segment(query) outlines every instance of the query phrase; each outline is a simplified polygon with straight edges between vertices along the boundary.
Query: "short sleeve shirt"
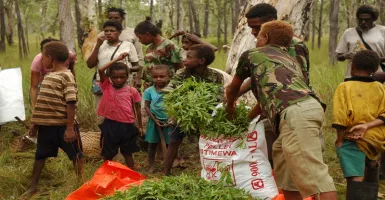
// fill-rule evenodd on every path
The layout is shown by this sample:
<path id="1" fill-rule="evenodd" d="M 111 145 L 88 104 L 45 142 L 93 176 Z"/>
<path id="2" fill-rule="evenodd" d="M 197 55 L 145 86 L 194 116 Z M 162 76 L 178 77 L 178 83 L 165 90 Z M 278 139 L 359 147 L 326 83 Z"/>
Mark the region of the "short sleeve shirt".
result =
<path id="1" fill-rule="evenodd" d="M 145 101 L 149 101 L 150 103 L 150 111 L 155 115 L 157 119 L 163 120 L 167 120 L 168 118 L 164 105 L 163 97 L 164 93 L 162 92 L 158 92 L 154 86 L 151 86 L 144 91 L 143 98 Z"/>
<path id="2" fill-rule="evenodd" d="M 257 100 L 261 103 L 261 107 L 268 117 L 274 128 L 279 118 L 279 113 L 286 108 L 296 103 L 307 99 L 311 96 L 315 96 L 315 94 L 306 83 L 305 79 L 302 72 L 301 67 L 293 57 L 289 55 L 286 48 L 275 46 L 267 46 L 263 47 L 252 49 L 243 53 L 239 60 L 235 75 L 243 80 L 251 76 L 251 85 L 252 91 Z"/>
<path id="3" fill-rule="evenodd" d="M 39 82 L 42 82 L 44 78 L 44 76 L 50 72 L 50 70 L 44 68 L 42 62 L 42 54 L 40 53 L 36 55 L 32 62 L 31 67 L 31 71 L 40 73 L 40 77 Z M 70 51 L 69 53 L 69 57 L 65 63 L 67 67 L 72 63 L 75 63 L 77 59 L 77 58 L 76 54 Z"/>
<path id="4" fill-rule="evenodd" d="M 135 103 L 139 103 L 141 101 L 141 97 L 137 89 L 129 86 L 125 86 L 122 88 L 117 89 L 113 87 L 112 82 L 108 79 L 103 82 L 99 83 L 103 93 L 103 95 L 97 111 L 97 114 L 106 118 L 123 123 L 135 123 L 135 118 L 133 108 Z"/>
<path id="5" fill-rule="evenodd" d="M 336 49 L 336 53 L 342 53 L 340 54 L 351 53 L 355 53 L 361 50 L 366 49 L 355 28 L 348 28 L 343 34 L 340 39 Z M 381 57 L 385 57 L 385 26 L 375 25 L 374 27 L 365 32 L 362 32 L 362 36 L 367 44 Z M 346 75 L 345 73 L 345 78 L 351 77 L 351 60 L 349 60 L 347 66 Z"/>

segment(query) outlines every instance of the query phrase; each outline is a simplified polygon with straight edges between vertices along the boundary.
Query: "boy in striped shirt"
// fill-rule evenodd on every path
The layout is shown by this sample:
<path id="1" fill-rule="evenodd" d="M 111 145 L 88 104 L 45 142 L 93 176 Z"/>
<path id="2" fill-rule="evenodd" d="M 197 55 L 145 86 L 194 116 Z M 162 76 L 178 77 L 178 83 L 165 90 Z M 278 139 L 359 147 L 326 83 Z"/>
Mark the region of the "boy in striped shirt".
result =
<path id="1" fill-rule="evenodd" d="M 43 66 L 47 69 L 51 69 L 51 73 L 44 77 L 34 110 L 33 109 L 31 124 L 29 131 L 29 136 L 35 136 L 38 131 L 38 141 L 33 170 L 33 178 L 30 187 L 21 197 L 27 199 L 34 195 L 37 191 L 37 185 L 47 157 L 57 157 L 59 147 L 66 153 L 75 166 L 76 174 L 80 177 L 82 173 L 83 166 L 82 149 L 78 126 L 75 122 L 75 114 L 77 99 L 77 88 L 74 76 L 64 63 L 69 58 L 68 49 L 65 44 L 58 42 L 51 42 L 43 46 L 42 57 Z"/>

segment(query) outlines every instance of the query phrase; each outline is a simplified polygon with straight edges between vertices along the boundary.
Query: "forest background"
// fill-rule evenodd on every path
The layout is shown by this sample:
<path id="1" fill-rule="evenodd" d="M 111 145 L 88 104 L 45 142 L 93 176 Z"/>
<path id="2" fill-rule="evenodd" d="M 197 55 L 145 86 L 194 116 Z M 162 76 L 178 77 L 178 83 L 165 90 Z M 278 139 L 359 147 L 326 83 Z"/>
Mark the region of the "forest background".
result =
<path id="1" fill-rule="evenodd" d="M 0 65 L 3 69 L 15 67 L 21 67 L 23 75 L 23 89 L 27 116 L 28 120 L 31 115 L 29 93 L 30 79 L 30 65 L 35 55 L 40 52 L 39 42 L 44 38 L 51 37 L 60 39 L 66 42 L 70 48 L 77 52 L 78 58 L 76 68 L 79 93 L 78 117 L 80 122 L 82 131 L 98 131 L 95 121 L 93 96 L 90 91 L 93 71 L 88 69 L 83 59 L 80 47 L 83 43 L 83 35 L 93 29 L 101 30 L 101 26 L 106 19 L 104 11 L 107 7 L 114 6 L 124 8 L 127 13 L 125 23 L 125 27 L 133 27 L 150 15 L 156 24 L 162 21 L 162 31 L 165 36 L 169 36 L 175 31 L 181 29 L 200 33 L 205 40 L 217 46 L 219 50 L 216 54 L 216 60 L 211 66 L 220 69 L 225 70 L 228 48 L 223 46 L 237 45 L 231 43 L 235 31 L 238 27 L 238 16 L 241 10 L 252 0 L 95 0 L 0 0 Z M 336 63 L 334 51 L 337 40 L 346 28 L 356 26 L 355 11 L 359 5 L 366 4 L 376 5 L 379 9 L 380 16 L 376 23 L 381 25 L 385 24 L 384 0 L 314 0 L 310 10 L 310 19 L 306 24 L 303 37 L 310 51 L 310 75 L 311 83 L 328 107 L 326 114 L 327 118 L 323 131 L 325 139 L 326 149 L 325 160 L 337 186 L 340 199 L 344 199 L 346 182 L 343 177 L 335 151 L 334 144 L 335 134 L 330 125 L 331 98 L 337 85 L 343 81 L 346 63 Z M 31 171 L 34 155 L 34 148 L 24 152 L 16 152 L 17 142 L 21 136 L 17 134 L 27 132 L 18 122 L 3 125 L 0 135 L 0 199 L 17 199 L 25 190 L 31 178 Z M 94 172 L 103 162 L 99 159 L 90 159 L 86 161 L 84 179 L 81 183 L 76 181 L 72 166 L 64 154 L 60 153 L 58 158 L 48 161 L 40 182 L 40 190 L 34 199 L 63 199 L 92 176 Z M 187 173 L 193 173 L 198 175 L 200 170 L 199 155 L 196 145 L 185 145 L 181 149 L 181 155 L 186 155 L 187 169 L 183 170 L 176 169 L 174 174 Z M 139 168 L 139 172 L 145 173 L 146 163 L 146 152 L 140 152 L 135 157 L 142 169 Z M 148 177 L 160 177 L 161 166 L 158 162 L 158 173 Z M 380 191 L 384 191 L 385 186 L 383 181 Z"/>

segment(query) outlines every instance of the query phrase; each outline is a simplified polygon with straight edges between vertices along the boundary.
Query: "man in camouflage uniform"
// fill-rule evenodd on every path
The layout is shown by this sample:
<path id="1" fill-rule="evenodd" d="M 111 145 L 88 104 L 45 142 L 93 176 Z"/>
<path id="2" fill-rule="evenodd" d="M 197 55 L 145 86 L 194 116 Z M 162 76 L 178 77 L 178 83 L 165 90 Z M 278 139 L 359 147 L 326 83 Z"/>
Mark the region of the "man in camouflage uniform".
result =
<path id="1" fill-rule="evenodd" d="M 200 82 L 215 83 L 223 85 L 224 83 L 224 76 L 219 72 L 215 70 L 208 67 L 215 59 L 215 54 L 213 50 L 209 46 L 202 44 L 198 44 L 189 48 L 186 57 L 183 62 L 186 68 L 178 70 L 170 82 L 166 90 L 171 88 L 175 88 L 181 84 L 188 78 L 194 77 L 196 81 Z M 164 175 L 170 175 L 171 171 L 172 164 L 177 155 L 179 147 L 182 142 L 185 135 L 177 126 L 170 136 L 170 142 L 167 150 L 167 154 L 164 163 Z M 223 90 L 220 98 L 219 96 L 219 101 L 223 99 Z"/>
<path id="2" fill-rule="evenodd" d="M 317 199 L 337 200 L 337 194 L 332 179 L 328 173 L 328 167 L 323 161 L 321 143 L 319 136 L 324 118 L 324 110 L 317 96 L 307 84 L 299 63 L 288 52 L 287 48 L 290 44 L 294 33 L 290 25 L 281 21 L 271 21 L 262 25 L 262 29 L 258 35 L 257 48 L 247 51 L 240 57 L 238 66 L 232 82 L 227 88 L 227 97 L 228 103 L 226 109 L 230 117 L 235 114 L 235 100 L 243 81 L 250 76 L 252 91 L 258 102 L 258 113 L 266 115 L 278 137 L 273 146 L 273 161 L 277 186 L 283 189 L 286 200 L 297 200 L 306 197 L 313 196 Z"/>

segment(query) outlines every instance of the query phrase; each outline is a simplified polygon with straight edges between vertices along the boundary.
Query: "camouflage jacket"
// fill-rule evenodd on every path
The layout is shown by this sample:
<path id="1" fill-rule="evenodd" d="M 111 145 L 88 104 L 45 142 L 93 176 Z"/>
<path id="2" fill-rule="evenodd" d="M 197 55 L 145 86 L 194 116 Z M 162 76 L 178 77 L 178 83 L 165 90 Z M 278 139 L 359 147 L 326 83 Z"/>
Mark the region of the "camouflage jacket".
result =
<path id="1" fill-rule="evenodd" d="M 294 36 L 291 44 L 289 48 L 288 47 L 288 52 L 292 57 L 296 58 L 301 67 L 302 72 L 305 79 L 306 84 L 310 85 L 309 76 L 310 63 L 309 58 L 309 52 L 307 47 L 303 41 L 299 38 L 295 36 Z"/>
<path id="2" fill-rule="evenodd" d="M 143 79 L 146 80 L 151 80 L 151 75 L 147 72 L 151 71 L 148 69 L 154 66 L 154 65 L 158 65 L 162 64 L 164 65 L 168 65 L 171 69 L 172 74 L 175 73 L 175 64 L 180 63 L 183 61 L 181 50 L 179 46 L 175 44 L 170 40 L 166 39 L 164 39 L 164 40 L 160 45 L 156 46 L 155 47 L 153 43 L 147 48 L 146 53 L 144 57 L 144 74 Z"/>
<path id="3" fill-rule="evenodd" d="M 239 60 L 239 63 L 236 70 L 236 75 L 243 80 L 251 76 L 251 87 L 254 95 L 261 104 L 262 109 L 268 117 L 274 129 L 275 128 L 279 119 L 279 113 L 286 108 L 298 102 L 308 99 L 312 96 L 318 100 L 319 99 L 311 88 L 307 85 L 300 66 L 297 61 L 293 57 L 289 55 L 286 48 L 271 45 L 252 49 L 243 53 Z"/>

